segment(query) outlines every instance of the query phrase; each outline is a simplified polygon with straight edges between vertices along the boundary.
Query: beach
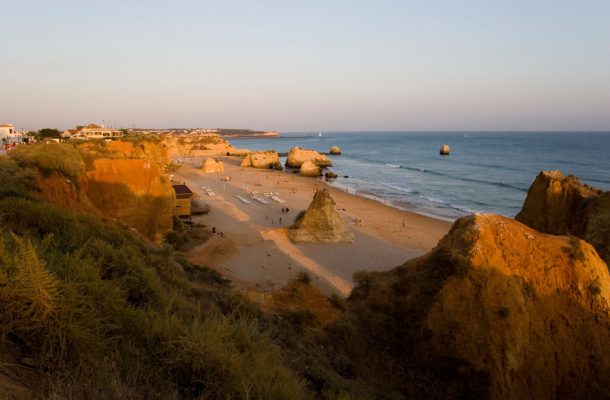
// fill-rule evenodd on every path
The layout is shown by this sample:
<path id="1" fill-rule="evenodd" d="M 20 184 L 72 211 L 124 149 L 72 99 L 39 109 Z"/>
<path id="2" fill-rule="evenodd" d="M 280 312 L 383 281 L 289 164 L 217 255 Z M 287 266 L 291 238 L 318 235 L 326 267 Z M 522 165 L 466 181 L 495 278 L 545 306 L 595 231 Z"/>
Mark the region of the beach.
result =
<path id="1" fill-rule="evenodd" d="M 180 168 L 173 173 L 173 182 L 186 183 L 199 199 L 209 205 L 211 211 L 207 214 L 192 217 L 193 221 L 204 225 L 217 233 L 210 240 L 194 249 L 188 256 L 191 261 L 215 269 L 230 279 L 239 287 L 272 290 L 280 288 L 302 271 L 309 272 L 314 285 L 329 294 L 335 293 L 346 296 L 354 285 L 352 278 L 354 273 L 362 270 L 375 271 L 388 270 L 428 251 L 446 234 L 451 226 L 449 222 L 387 206 L 376 201 L 355 195 L 330 186 L 320 179 L 306 178 L 287 172 L 239 167 L 241 157 L 221 157 L 225 169 L 223 173 L 205 173 L 196 167 L 197 161 L 182 163 Z M 316 190 L 327 187 L 336 203 L 336 207 L 355 234 L 354 243 L 293 243 L 287 238 L 286 231 L 299 213 L 308 207 Z M 252 194 L 268 204 L 251 199 Z M 271 193 L 283 203 L 270 198 Z M 214 195 L 210 197 L 206 188 Z"/>

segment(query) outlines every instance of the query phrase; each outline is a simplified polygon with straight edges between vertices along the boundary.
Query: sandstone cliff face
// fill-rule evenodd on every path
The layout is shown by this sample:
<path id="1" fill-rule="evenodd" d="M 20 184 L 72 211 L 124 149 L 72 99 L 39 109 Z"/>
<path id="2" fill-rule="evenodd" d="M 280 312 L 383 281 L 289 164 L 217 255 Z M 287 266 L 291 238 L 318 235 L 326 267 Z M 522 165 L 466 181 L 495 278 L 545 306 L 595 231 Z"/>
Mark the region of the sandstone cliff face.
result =
<path id="1" fill-rule="evenodd" d="M 229 142 L 222 138 L 214 136 L 195 136 L 175 137 L 168 134 L 163 141 L 169 150 L 170 155 L 183 156 L 216 156 L 232 154 L 237 151 Z"/>
<path id="2" fill-rule="evenodd" d="M 349 229 L 343 218 L 335 209 L 335 202 L 325 188 L 317 191 L 309 207 L 288 230 L 288 235 L 291 240 L 295 242 L 309 242 L 313 243 L 336 242 L 352 242 L 354 239 L 354 235 Z"/>
<path id="3" fill-rule="evenodd" d="M 174 204 L 174 193 L 170 182 L 162 175 L 157 165 L 147 160 L 129 159 L 99 159 L 94 161 L 94 170 L 87 172 L 81 181 L 84 191 L 89 199 L 104 216 L 117 219 L 133 227 L 145 236 L 154 241 L 161 241 L 172 228 L 172 220 Z"/>
<path id="4" fill-rule="evenodd" d="M 154 162 L 162 166 L 167 166 L 170 162 L 169 150 L 164 143 L 144 140 L 140 143 L 134 143 L 117 140 L 106 143 L 106 148 L 118 158 L 129 158 L 146 159 Z"/>
<path id="5" fill-rule="evenodd" d="M 580 182 L 577 177 L 565 176 L 560 171 L 543 171 L 536 178 L 529 190 L 522 211 L 514 218 L 539 231 L 552 234 L 570 234 L 583 239 L 595 247 L 606 263 L 610 263 L 610 192 L 603 192 Z"/>
<path id="6" fill-rule="evenodd" d="M 171 230 L 175 196 L 170 182 L 162 174 L 161 169 L 169 159 L 166 150 L 161 146 L 155 150 L 155 143 L 145 143 L 135 146 L 130 142 L 113 141 L 100 148 L 85 142 L 78 150 L 90 160 L 87 170 L 84 174 L 72 180 L 56 173 L 49 176 L 41 175 L 38 179 L 39 195 L 44 199 L 60 207 L 82 212 L 88 212 L 98 217 L 115 219 L 132 227 L 151 240 L 158 242 Z"/>
<path id="7" fill-rule="evenodd" d="M 305 149 L 295 146 L 288 153 L 286 162 L 286 166 L 292 168 L 300 168 L 303 163 L 307 161 L 311 161 L 312 162 L 319 167 L 323 168 L 332 166 L 332 162 L 324 155 L 321 154 L 314 150 Z"/>
<path id="8" fill-rule="evenodd" d="M 209 173 L 219 173 L 224 171 L 224 166 L 222 162 L 216 159 L 212 158 L 207 158 L 202 164 L 201 168 L 202 172 Z"/>
<path id="9" fill-rule="evenodd" d="M 310 177 L 317 177 L 321 175 L 321 171 L 320 167 L 319 167 L 311 161 L 308 160 L 302 164 L 300 168 L 299 173 L 301 176 Z"/>
<path id="10" fill-rule="evenodd" d="M 278 153 L 274 150 L 268 150 L 266 151 L 259 151 L 251 152 L 244 157 L 241 164 L 242 167 L 250 167 L 266 169 L 271 169 L 282 170 L 283 168 L 281 163 L 279 157 Z"/>
<path id="11" fill-rule="evenodd" d="M 369 348 L 360 357 L 376 354 L 380 361 L 396 372 L 396 384 L 406 393 L 442 398 L 489 398 L 499 399 L 552 398 L 608 398 L 610 376 L 610 278 L 606 264 L 601 260 L 593 247 L 581 240 L 542 234 L 514 220 L 494 215 L 474 215 L 458 220 L 433 251 L 391 271 L 361 275 L 349 301 L 349 314 L 362 335 L 370 339 L 358 345 Z"/>

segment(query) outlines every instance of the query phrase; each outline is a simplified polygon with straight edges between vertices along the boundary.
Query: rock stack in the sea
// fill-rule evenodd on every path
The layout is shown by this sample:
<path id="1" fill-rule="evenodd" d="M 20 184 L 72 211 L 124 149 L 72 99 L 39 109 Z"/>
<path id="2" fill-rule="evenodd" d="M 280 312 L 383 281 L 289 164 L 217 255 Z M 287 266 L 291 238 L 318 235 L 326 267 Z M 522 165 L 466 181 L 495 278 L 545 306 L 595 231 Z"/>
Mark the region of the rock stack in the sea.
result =
<path id="1" fill-rule="evenodd" d="M 303 163 L 307 161 L 311 161 L 320 168 L 324 168 L 332 166 L 332 162 L 325 155 L 321 154 L 315 150 L 305 149 L 296 146 L 290 149 L 287 155 L 286 166 L 292 168 L 300 168 Z"/>
<path id="2" fill-rule="evenodd" d="M 327 171 L 324 175 L 327 180 L 337 178 L 337 174 L 335 172 L 331 171 Z"/>
<path id="3" fill-rule="evenodd" d="M 329 151 L 329 154 L 334 155 L 338 155 L 342 154 L 342 153 L 341 149 L 337 146 L 332 146 Z"/>
<path id="4" fill-rule="evenodd" d="M 449 145 L 445 144 L 443 144 L 440 149 L 439 152 L 440 155 L 449 155 L 451 151 L 451 149 Z"/>
<path id="5" fill-rule="evenodd" d="M 311 161 L 308 160 L 303 163 L 300 168 L 299 173 L 301 176 L 310 177 L 319 177 L 321 174 L 321 168 L 315 164 Z"/>
<path id="6" fill-rule="evenodd" d="M 266 151 L 257 151 L 251 152 L 244 157 L 241 164 L 242 167 L 249 167 L 265 169 L 271 169 L 282 170 L 283 168 L 281 163 L 279 157 L 278 153 L 274 150 L 268 150 Z"/>
<path id="7" fill-rule="evenodd" d="M 219 173 L 224 171 L 224 167 L 223 162 L 212 157 L 208 158 L 202 163 L 201 168 L 202 172 L 209 173 Z"/>
<path id="8" fill-rule="evenodd" d="M 527 225 L 542 232 L 559 235 L 571 235 L 581 238 L 594 246 L 602 258 L 610 265 L 610 192 L 605 192 L 580 182 L 578 178 L 573 176 L 564 176 L 560 171 L 542 171 L 536 178 L 530 187 L 522 209 L 515 218 Z"/>
<path id="9" fill-rule="evenodd" d="M 343 218 L 335 208 L 335 202 L 330 195 L 327 189 L 323 189 L 317 191 L 308 209 L 300 215 L 292 226 L 288 230 L 288 235 L 291 240 L 295 242 L 325 243 L 332 242 L 352 242 L 354 239 L 354 235 L 349 229 Z"/>
<path id="10" fill-rule="evenodd" d="M 546 399 L 559 397 L 568 399 L 610 398 L 610 307 L 610 279 L 608 268 L 591 245 L 575 238 L 543 234 L 512 219 L 495 215 L 475 215 L 459 219 L 434 250 L 391 271 L 361 274 L 349 299 L 349 313 L 345 317 L 357 345 L 351 345 L 361 358 L 371 360 L 371 370 L 391 364 L 397 365 L 395 380 L 413 392 L 405 398 L 479 398 L 508 399 L 527 398 Z"/>

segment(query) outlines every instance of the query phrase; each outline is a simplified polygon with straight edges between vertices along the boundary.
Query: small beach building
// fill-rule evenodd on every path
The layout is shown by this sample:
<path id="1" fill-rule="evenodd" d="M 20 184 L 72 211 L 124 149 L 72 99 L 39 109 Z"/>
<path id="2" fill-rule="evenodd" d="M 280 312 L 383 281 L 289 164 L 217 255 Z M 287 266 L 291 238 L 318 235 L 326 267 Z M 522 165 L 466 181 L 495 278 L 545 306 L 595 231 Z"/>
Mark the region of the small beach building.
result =
<path id="1" fill-rule="evenodd" d="M 183 184 L 174 184 L 173 187 L 175 193 L 176 199 L 175 205 L 174 214 L 179 217 L 191 217 L 191 204 L 193 196 L 193 193 L 187 185 Z"/>

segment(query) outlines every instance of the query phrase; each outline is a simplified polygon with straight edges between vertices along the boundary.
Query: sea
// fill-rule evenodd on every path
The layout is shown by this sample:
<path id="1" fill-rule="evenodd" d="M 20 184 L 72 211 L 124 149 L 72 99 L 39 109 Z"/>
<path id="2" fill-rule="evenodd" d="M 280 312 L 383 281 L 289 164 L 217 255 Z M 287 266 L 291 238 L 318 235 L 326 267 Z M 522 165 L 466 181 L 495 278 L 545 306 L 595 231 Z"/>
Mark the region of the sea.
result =
<path id="1" fill-rule="evenodd" d="M 522 207 L 529 187 L 541 170 L 559 170 L 566 174 L 576 175 L 583 182 L 604 190 L 610 190 L 610 132 L 461 132 L 322 132 L 302 132 L 282 133 L 280 137 L 268 138 L 229 139 L 235 147 L 256 150 L 274 149 L 281 153 L 288 152 L 294 145 L 327 153 L 332 146 L 340 146 L 343 155 L 330 156 L 333 163 L 332 170 L 340 176 L 330 182 L 333 186 L 399 208 L 409 210 L 447 220 L 454 220 L 470 213 L 497 213 L 513 218 Z M 447 143 L 453 151 L 447 156 L 439 156 L 439 148 Z"/>

